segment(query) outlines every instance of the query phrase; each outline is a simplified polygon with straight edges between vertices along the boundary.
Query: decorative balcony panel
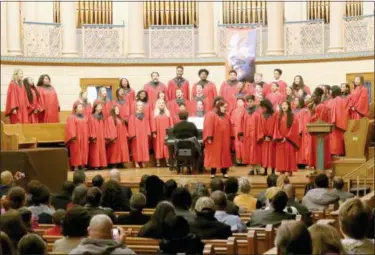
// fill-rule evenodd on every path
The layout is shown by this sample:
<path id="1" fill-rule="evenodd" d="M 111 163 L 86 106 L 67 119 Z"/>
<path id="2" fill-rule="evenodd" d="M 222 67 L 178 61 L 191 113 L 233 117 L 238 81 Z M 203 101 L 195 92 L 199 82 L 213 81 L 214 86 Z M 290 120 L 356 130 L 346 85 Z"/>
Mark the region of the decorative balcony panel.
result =
<path id="1" fill-rule="evenodd" d="M 369 51 L 374 50 L 374 15 L 367 15 L 369 16 L 364 16 L 348 17 L 344 19 L 344 35 L 345 51 L 348 52 L 365 51 Z"/>

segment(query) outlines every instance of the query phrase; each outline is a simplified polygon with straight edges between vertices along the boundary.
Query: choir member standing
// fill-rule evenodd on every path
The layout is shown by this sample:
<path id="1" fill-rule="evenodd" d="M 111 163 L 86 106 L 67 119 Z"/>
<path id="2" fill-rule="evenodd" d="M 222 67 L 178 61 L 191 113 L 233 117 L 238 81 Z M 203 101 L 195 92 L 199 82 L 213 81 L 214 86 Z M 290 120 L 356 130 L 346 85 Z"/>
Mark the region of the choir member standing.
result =
<path id="1" fill-rule="evenodd" d="M 165 144 L 166 130 L 169 128 L 173 127 L 173 122 L 169 110 L 168 110 L 164 101 L 159 99 L 156 103 L 156 107 L 153 116 L 151 120 L 151 129 L 153 137 L 153 143 L 156 161 L 156 166 L 160 168 L 160 161 L 164 159 L 166 163 L 166 166 L 168 166 L 168 159 L 169 157 L 168 148 Z"/>
<path id="2" fill-rule="evenodd" d="M 262 111 L 261 116 L 261 125 L 263 129 L 263 138 L 261 142 L 261 167 L 264 168 L 264 175 L 266 175 L 269 167 L 274 173 L 275 163 L 275 158 L 276 154 L 275 149 L 275 144 L 273 141 L 275 122 L 276 114 L 275 116 L 272 103 L 269 100 L 265 99 L 260 102 L 260 107 Z"/>
<path id="3" fill-rule="evenodd" d="M 297 121 L 298 119 L 299 127 L 299 132 L 298 132 L 301 140 L 300 142 L 300 146 L 296 154 L 296 156 L 297 164 L 306 166 L 306 168 L 311 168 L 308 164 L 309 147 L 310 135 L 307 128 L 307 125 L 310 121 L 310 114 L 309 110 L 305 107 L 305 102 L 303 98 L 295 98 L 294 101 L 294 116 Z"/>
<path id="4" fill-rule="evenodd" d="M 133 114 L 136 110 L 136 106 L 138 102 L 142 102 L 143 104 L 143 111 L 147 118 L 150 119 L 151 113 L 152 112 L 151 109 L 148 98 L 148 94 L 145 90 L 141 90 L 139 91 L 138 91 L 136 96 L 136 100 L 131 108 L 131 114 Z"/>
<path id="5" fill-rule="evenodd" d="M 224 178 L 228 178 L 227 172 L 228 168 L 232 166 L 231 151 L 231 135 L 232 135 L 230 119 L 226 113 L 227 109 L 227 104 L 223 101 L 218 101 L 215 106 L 214 112 L 210 118 L 204 122 L 204 137 L 203 137 L 205 146 L 204 161 L 204 165 L 206 169 L 211 169 L 211 178 L 214 178 L 216 174 L 216 169 L 220 168 Z"/>
<path id="6" fill-rule="evenodd" d="M 128 128 L 129 137 L 131 141 L 131 148 L 133 160 L 137 168 L 144 167 L 144 163 L 149 161 L 149 144 L 148 144 L 151 133 L 149 118 L 146 115 L 144 111 L 144 104 L 140 101 L 136 101 L 136 108 L 135 113 L 132 114 L 129 119 Z"/>
<path id="7" fill-rule="evenodd" d="M 292 86 L 293 92 L 294 97 L 302 97 L 304 98 L 306 94 L 311 94 L 311 92 L 309 88 L 305 83 L 304 85 L 304 81 L 301 75 L 296 75 L 294 78 Z"/>
<path id="8" fill-rule="evenodd" d="M 291 106 L 289 102 L 286 101 L 281 104 L 281 110 L 276 118 L 275 122 L 275 126 L 273 138 L 276 143 L 276 150 L 277 152 L 275 165 L 276 171 L 280 172 L 283 174 L 287 171 L 290 177 L 293 172 L 297 172 L 296 152 L 299 148 L 300 140 L 298 133 L 298 120 L 295 119 L 292 112 Z"/>
<path id="9" fill-rule="evenodd" d="M 94 103 L 92 113 L 89 119 L 88 125 L 89 139 L 90 143 L 89 144 L 89 156 L 88 163 L 89 167 L 96 169 L 102 169 L 107 166 L 106 152 L 105 137 L 106 129 L 106 125 L 104 116 L 103 111 L 103 104 L 99 103 Z"/>
<path id="10" fill-rule="evenodd" d="M 286 89 L 287 85 L 285 81 L 281 80 L 282 70 L 280 69 L 275 69 L 274 72 L 274 77 L 275 81 L 279 84 L 279 91 L 283 94 L 285 95 L 286 93 Z"/>
<path id="11" fill-rule="evenodd" d="M 364 84 L 364 80 L 363 76 L 356 76 L 353 83 L 354 87 L 349 97 L 349 113 L 350 119 L 360 119 L 368 116 L 369 112 L 368 90 L 365 86 Z"/>
<path id="12" fill-rule="evenodd" d="M 162 91 L 159 91 L 157 94 L 157 99 L 153 105 L 151 105 L 150 111 L 151 115 L 149 116 L 151 116 L 156 108 L 156 101 L 160 100 L 164 101 L 167 106 L 168 103 L 166 94 Z"/>
<path id="13" fill-rule="evenodd" d="M 89 147 L 88 117 L 84 115 L 84 108 L 82 103 L 76 102 L 73 106 L 73 111 L 72 115 L 67 118 L 65 129 L 65 144 L 69 151 L 70 157 L 70 166 L 75 170 L 79 168 L 83 170 L 88 163 Z"/>
<path id="14" fill-rule="evenodd" d="M 51 80 L 49 75 L 45 74 L 40 76 L 37 84 L 39 93 L 40 95 L 42 108 L 43 110 L 39 116 L 40 116 L 40 122 L 43 123 L 58 123 L 59 121 L 59 115 L 60 107 L 57 94 L 55 90 L 51 84 Z"/>
<path id="15" fill-rule="evenodd" d="M 193 101 L 190 105 L 190 112 L 189 116 L 196 117 L 204 117 L 205 113 L 205 106 L 203 101 Z"/>
<path id="16" fill-rule="evenodd" d="M 272 93 L 268 94 L 267 98 L 271 103 L 274 107 L 274 108 L 278 105 L 279 105 L 285 100 L 285 96 L 280 92 L 279 91 L 279 86 L 277 82 L 272 82 L 271 85 L 271 92 Z"/>
<path id="17" fill-rule="evenodd" d="M 115 101 L 115 105 L 117 105 L 119 110 L 121 119 L 127 123 L 130 115 L 130 109 L 131 105 L 129 101 L 129 98 L 126 96 L 125 91 L 124 89 L 120 87 L 116 91 L 116 96 L 117 100 Z M 113 110 L 113 109 L 114 108 L 110 109 Z"/>
<path id="18" fill-rule="evenodd" d="M 346 104 L 346 100 L 343 98 L 341 98 L 341 90 L 339 86 L 332 86 L 331 90 L 332 92 L 331 94 L 332 98 L 327 102 L 327 106 L 330 110 L 331 118 L 331 122 L 334 126 L 333 131 L 329 134 L 330 140 L 330 153 L 333 155 L 345 155 L 344 138 L 344 134 L 346 130 L 347 126 L 348 118 L 348 114 Z"/>
<path id="19" fill-rule="evenodd" d="M 135 101 L 135 91 L 130 87 L 130 83 L 129 83 L 128 79 L 124 78 L 121 78 L 120 81 L 119 87 L 124 89 L 124 91 L 126 98 L 130 105 L 132 105 Z"/>
<path id="20" fill-rule="evenodd" d="M 105 139 L 107 144 L 106 153 L 107 157 L 108 165 L 114 167 L 120 167 L 120 168 L 124 167 L 124 163 L 129 162 L 128 133 L 125 119 L 121 115 L 121 111 L 119 105 L 114 105 L 110 112 L 110 116 L 106 119 Z M 118 88 L 122 90 L 122 88 Z"/>
<path id="21" fill-rule="evenodd" d="M 202 101 L 204 105 L 205 112 L 208 112 L 212 110 L 213 108 L 213 101 L 212 101 L 207 97 L 203 94 L 203 86 L 199 84 L 197 84 L 196 87 L 196 95 L 192 96 L 191 105 L 191 109 L 193 112 L 196 105 L 196 104 L 198 101 Z"/>
<path id="22" fill-rule="evenodd" d="M 207 80 L 208 74 L 209 76 L 209 71 L 205 69 L 200 69 L 202 70 L 199 70 L 198 74 L 200 78 L 200 81 L 199 81 L 193 85 L 192 92 L 192 96 L 196 96 L 197 95 L 197 91 L 196 87 L 197 85 L 201 85 L 203 88 L 203 93 L 212 103 L 217 94 L 217 92 L 215 84 L 212 82 Z"/>
<path id="23" fill-rule="evenodd" d="M 163 91 L 166 95 L 166 100 L 168 100 L 167 92 L 167 88 L 165 84 L 159 81 L 159 73 L 157 72 L 152 72 L 151 75 L 151 81 L 144 85 L 144 90 L 147 92 L 149 100 L 149 104 L 153 106 L 155 103 L 157 99 L 157 95 L 159 91 Z"/>
<path id="24" fill-rule="evenodd" d="M 341 93 L 342 97 L 346 98 L 350 95 L 351 91 L 350 85 L 347 83 L 343 83 L 340 85 L 341 91 Z"/>
<path id="25" fill-rule="evenodd" d="M 238 83 L 240 83 L 237 78 L 237 72 L 234 70 L 230 70 L 229 73 L 229 79 L 225 81 L 221 84 L 220 91 L 220 96 L 222 96 L 227 103 L 228 105 L 228 109 L 227 109 L 229 116 L 233 110 L 236 106 L 236 96 L 238 89 Z"/>
<path id="26" fill-rule="evenodd" d="M 92 109 L 92 105 L 88 101 L 87 91 L 81 91 L 79 94 L 79 99 L 75 102 L 73 106 L 79 103 L 82 104 L 83 108 L 83 114 L 87 117 L 89 117 L 91 115 Z M 74 108 L 73 111 L 72 113 L 74 113 Z"/>
<path id="27" fill-rule="evenodd" d="M 242 117 L 239 131 L 238 135 L 240 139 L 244 144 L 243 146 L 244 150 L 243 157 L 243 163 L 250 165 L 249 175 L 253 175 L 255 167 L 259 166 L 261 163 L 261 148 L 260 143 L 264 136 L 263 131 L 261 120 L 261 116 L 256 106 L 255 98 L 252 94 L 246 97 L 247 104 L 247 108 Z"/>
<path id="28" fill-rule="evenodd" d="M 176 117 L 178 117 L 179 110 L 179 106 L 183 103 L 186 107 L 187 106 L 191 103 L 186 99 L 185 100 L 184 95 L 182 90 L 181 89 L 177 89 L 176 92 L 175 99 L 168 102 L 168 109 L 170 110 L 171 114 L 171 116 Z"/>
<path id="29" fill-rule="evenodd" d="M 168 84 L 167 91 L 169 101 L 170 100 L 174 100 L 176 97 L 176 91 L 177 89 L 181 89 L 183 92 L 184 97 L 186 100 L 190 100 L 190 92 L 189 81 L 183 78 L 184 70 L 185 69 L 181 66 L 177 66 L 176 69 L 176 77 L 169 81 Z"/>
<path id="30" fill-rule="evenodd" d="M 28 77 L 23 80 L 23 84 L 25 88 L 28 101 L 28 105 L 29 123 L 38 123 L 39 121 L 39 115 L 42 110 L 40 100 L 40 96 L 32 78 Z"/>
<path id="31" fill-rule="evenodd" d="M 248 94 L 250 95 L 254 95 L 255 93 L 255 88 L 256 84 L 260 84 L 264 90 L 263 89 L 265 97 L 266 96 L 270 93 L 271 93 L 271 85 L 264 82 L 263 79 L 263 74 L 261 73 L 255 73 L 254 78 L 254 84 L 249 88 L 248 89 Z"/>
<path id="32" fill-rule="evenodd" d="M 294 95 L 293 90 L 291 86 L 287 86 L 286 89 L 286 101 L 290 102 L 292 104 L 294 101 L 295 96 Z"/>
<path id="33" fill-rule="evenodd" d="M 112 103 L 109 98 L 107 94 L 107 88 L 103 86 L 104 87 L 100 87 L 99 92 L 98 98 L 94 101 L 94 105 L 98 103 L 102 105 L 102 111 L 104 119 L 106 119 L 109 117 L 112 106 Z"/>
<path id="34" fill-rule="evenodd" d="M 238 99 L 237 97 L 237 105 L 236 109 L 233 110 L 230 116 L 231 116 L 231 123 L 234 134 L 238 134 L 240 131 L 241 120 L 245 110 L 245 100 L 243 97 L 239 97 Z M 243 160 L 243 156 L 244 152 L 243 143 L 240 141 L 238 136 L 235 136 L 234 148 L 235 150 L 236 160 L 238 164 L 241 164 Z"/>
<path id="35" fill-rule="evenodd" d="M 321 98 L 321 102 L 325 102 L 331 98 L 331 90 L 330 85 L 319 85 L 319 87 L 323 90 L 323 94 Z"/>
<path id="36" fill-rule="evenodd" d="M 20 69 L 16 69 L 13 74 L 13 78 L 8 87 L 6 105 L 5 115 L 9 117 L 11 124 L 22 123 L 29 123 L 28 107 L 28 103 L 26 98 L 27 96 L 25 88 L 23 84 L 23 71 Z"/>

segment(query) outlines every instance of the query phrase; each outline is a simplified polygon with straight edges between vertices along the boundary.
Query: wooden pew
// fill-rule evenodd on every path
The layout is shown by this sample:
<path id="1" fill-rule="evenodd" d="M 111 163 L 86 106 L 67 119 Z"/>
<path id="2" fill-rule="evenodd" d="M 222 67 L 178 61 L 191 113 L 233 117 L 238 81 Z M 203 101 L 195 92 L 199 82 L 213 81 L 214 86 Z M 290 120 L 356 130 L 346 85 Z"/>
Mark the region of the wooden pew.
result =
<path id="1" fill-rule="evenodd" d="M 64 236 L 55 236 L 43 235 L 43 238 L 46 240 L 47 244 L 48 252 L 52 252 L 53 246 L 55 241 L 62 238 Z"/>
<path id="2" fill-rule="evenodd" d="M 277 247 L 273 247 L 273 248 L 262 254 L 267 255 L 274 255 L 278 254 L 277 249 Z"/>
<path id="3" fill-rule="evenodd" d="M 242 255 L 243 254 L 257 254 L 257 235 L 255 230 L 250 230 L 246 233 L 234 233 L 233 235 L 237 240 L 238 254 Z"/>
<path id="4" fill-rule="evenodd" d="M 248 231 L 255 231 L 256 235 L 256 245 L 257 251 L 256 249 L 256 254 L 261 254 L 274 247 L 275 231 L 274 226 L 270 224 L 263 228 L 248 228 Z"/>
<path id="5" fill-rule="evenodd" d="M 37 144 L 37 141 L 35 137 L 31 136 L 27 136 L 23 133 L 22 126 L 21 124 L 5 124 L 1 120 L 1 150 L 3 151 L 7 151 L 18 150 L 24 148 L 36 148 Z"/>
<path id="6" fill-rule="evenodd" d="M 215 255 L 215 251 L 213 245 L 209 244 L 207 244 L 204 246 L 203 255 Z"/>

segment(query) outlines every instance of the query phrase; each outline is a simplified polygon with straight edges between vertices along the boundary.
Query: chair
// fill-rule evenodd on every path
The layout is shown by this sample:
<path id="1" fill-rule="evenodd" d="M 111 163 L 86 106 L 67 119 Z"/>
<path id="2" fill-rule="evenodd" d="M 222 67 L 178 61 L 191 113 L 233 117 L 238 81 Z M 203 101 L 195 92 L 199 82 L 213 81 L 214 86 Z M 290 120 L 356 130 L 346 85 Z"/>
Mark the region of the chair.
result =
<path id="1" fill-rule="evenodd" d="M 179 173 L 183 172 L 183 167 L 187 168 L 187 174 L 191 174 L 192 173 L 192 169 L 197 170 L 197 168 L 199 169 L 198 165 L 199 159 L 198 151 L 196 150 L 195 145 L 191 140 L 186 139 L 176 140 L 176 149 L 175 153 L 177 173 Z"/>

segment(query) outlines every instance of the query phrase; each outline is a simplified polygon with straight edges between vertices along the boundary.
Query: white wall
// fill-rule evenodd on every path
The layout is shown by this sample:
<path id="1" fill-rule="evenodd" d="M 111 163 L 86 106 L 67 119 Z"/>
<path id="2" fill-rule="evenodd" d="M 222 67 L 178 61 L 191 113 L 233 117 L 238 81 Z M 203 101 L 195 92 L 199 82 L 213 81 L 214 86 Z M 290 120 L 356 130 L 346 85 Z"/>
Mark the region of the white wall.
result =
<path id="1" fill-rule="evenodd" d="M 306 20 L 307 15 L 306 14 L 307 10 L 307 6 L 306 2 L 298 0 L 290 0 L 287 2 L 285 2 L 284 14 L 285 22 L 295 21 L 299 21 Z"/>

